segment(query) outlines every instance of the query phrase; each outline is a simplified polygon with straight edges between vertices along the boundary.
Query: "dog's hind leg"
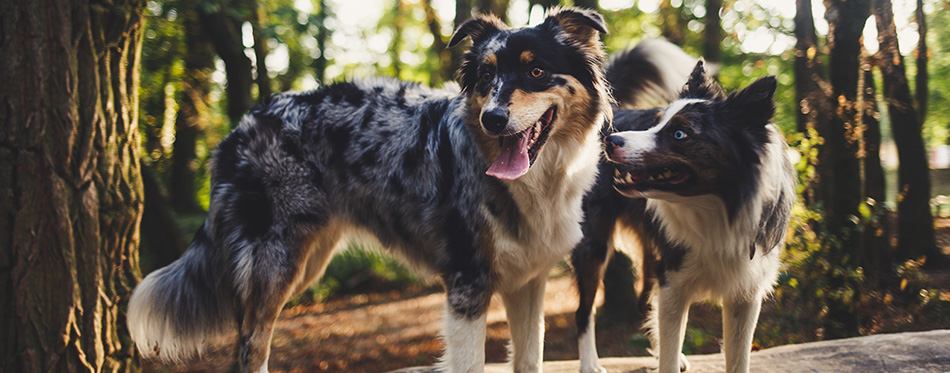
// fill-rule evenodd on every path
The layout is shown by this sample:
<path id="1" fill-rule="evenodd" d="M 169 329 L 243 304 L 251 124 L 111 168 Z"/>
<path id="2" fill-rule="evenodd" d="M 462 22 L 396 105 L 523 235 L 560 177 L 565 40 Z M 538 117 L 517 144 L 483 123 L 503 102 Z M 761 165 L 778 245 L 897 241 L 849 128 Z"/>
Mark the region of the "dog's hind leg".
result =
<path id="1" fill-rule="evenodd" d="M 750 357 L 753 336 L 761 306 L 759 298 L 748 299 L 728 299 L 723 302 L 722 312 L 724 344 L 726 363 L 726 371 L 730 373 L 743 373 L 749 371 Z"/>
<path id="2" fill-rule="evenodd" d="M 658 323 L 658 331 L 652 331 L 658 337 L 659 357 L 659 373 L 676 373 L 687 370 L 689 366 L 682 352 L 690 301 L 685 294 L 668 286 L 661 285 L 655 288 L 657 303 L 653 311 Z"/>
<path id="3" fill-rule="evenodd" d="M 603 242 L 598 244 L 592 242 L 586 237 L 572 253 L 572 265 L 574 269 L 580 299 L 578 308 L 575 314 L 575 320 L 578 336 L 578 346 L 580 361 L 580 373 L 602 373 L 606 372 L 599 363 L 596 347 L 594 302 L 604 273 L 607 254 L 607 244 Z"/>
<path id="4" fill-rule="evenodd" d="M 529 281 L 519 289 L 501 294 L 506 311 L 511 337 L 511 342 L 509 349 L 513 371 L 519 373 L 540 372 L 543 359 L 543 342 L 544 328 L 543 305 L 546 282 L 546 273 Z"/>
<path id="5" fill-rule="evenodd" d="M 244 283 L 237 289 L 240 303 L 237 307 L 239 324 L 239 336 L 238 359 L 244 373 L 263 373 L 268 371 L 267 365 L 275 323 L 282 307 L 290 297 L 305 287 L 307 283 L 323 272 L 334 247 L 340 236 L 337 230 L 322 229 L 319 234 L 298 239 L 272 240 L 257 244 L 253 257 L 246 267 L 239 266 L 239 270 L 247 272 L 243 275 Z"/>

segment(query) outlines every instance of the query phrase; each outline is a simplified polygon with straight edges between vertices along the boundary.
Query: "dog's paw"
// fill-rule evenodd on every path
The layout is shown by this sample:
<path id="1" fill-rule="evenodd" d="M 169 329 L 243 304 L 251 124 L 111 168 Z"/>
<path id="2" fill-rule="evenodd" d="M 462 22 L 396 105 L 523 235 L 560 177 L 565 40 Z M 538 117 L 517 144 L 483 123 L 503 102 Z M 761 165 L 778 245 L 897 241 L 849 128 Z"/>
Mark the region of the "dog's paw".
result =
<path id="1" fill-rule="evenodd" d="M 684 354 L 680 353 L 680 372 L 685 372 L 689 370 L 690 365 L 686 358 Z"/>

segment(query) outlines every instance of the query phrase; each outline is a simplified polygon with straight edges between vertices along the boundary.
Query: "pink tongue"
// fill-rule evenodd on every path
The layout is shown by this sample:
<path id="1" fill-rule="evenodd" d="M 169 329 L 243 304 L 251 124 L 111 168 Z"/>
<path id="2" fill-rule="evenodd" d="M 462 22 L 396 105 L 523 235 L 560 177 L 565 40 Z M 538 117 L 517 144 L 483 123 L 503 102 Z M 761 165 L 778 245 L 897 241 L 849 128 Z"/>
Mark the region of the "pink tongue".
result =
<path id="1" fill-rule="evenodd" d="M 518 135 L 503 137 L 502 139 L 501 152 L 486 173 L 487 175 L 506 180 L 514 180 L 524 175 L 528 171 L 530 164 L 527 145 L 529 138 L 527 131 Z"/>

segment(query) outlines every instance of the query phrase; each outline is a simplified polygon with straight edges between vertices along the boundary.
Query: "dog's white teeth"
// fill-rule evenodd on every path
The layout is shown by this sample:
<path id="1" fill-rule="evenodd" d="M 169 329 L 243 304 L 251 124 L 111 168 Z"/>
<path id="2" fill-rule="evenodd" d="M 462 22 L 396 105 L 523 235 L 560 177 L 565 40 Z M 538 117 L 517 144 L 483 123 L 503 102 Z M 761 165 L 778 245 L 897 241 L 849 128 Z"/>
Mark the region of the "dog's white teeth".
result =
<path id="1" fill-rule="evenodd" d="M 621 174 L 621 172 L 619 170 L 615 169 L 614 176 L 615 178 L 619 178 Z"/>
<path id="2" fill-rule="evenodd" d="M 631 184 L 634 182 L 633 177 L 631 174 L 628 173 L 624 175 L 624 181 L 630 184 Z"/>

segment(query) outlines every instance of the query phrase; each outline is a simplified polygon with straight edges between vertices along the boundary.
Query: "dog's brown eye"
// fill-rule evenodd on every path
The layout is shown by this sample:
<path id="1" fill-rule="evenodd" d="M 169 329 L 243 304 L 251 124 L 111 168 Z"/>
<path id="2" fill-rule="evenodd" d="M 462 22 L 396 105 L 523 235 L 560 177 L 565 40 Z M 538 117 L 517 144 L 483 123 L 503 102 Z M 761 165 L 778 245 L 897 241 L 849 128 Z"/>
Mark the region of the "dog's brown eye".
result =
<path id="1" fill-rule="evenodd" d="M 492 76 L 492 74 L 491 73 L 486 71 L 481 74 L 481 80 L 484 82 L 488 82 L 491 80 Z"/>
<path id="2" fill-rule="evenodd" d="M 535 78 L 539 78 L 543 76 L 544 74 L 544 70 L 540 68 L 536 67 L 532 69 L 530 73 L 531 77 Z"/>

